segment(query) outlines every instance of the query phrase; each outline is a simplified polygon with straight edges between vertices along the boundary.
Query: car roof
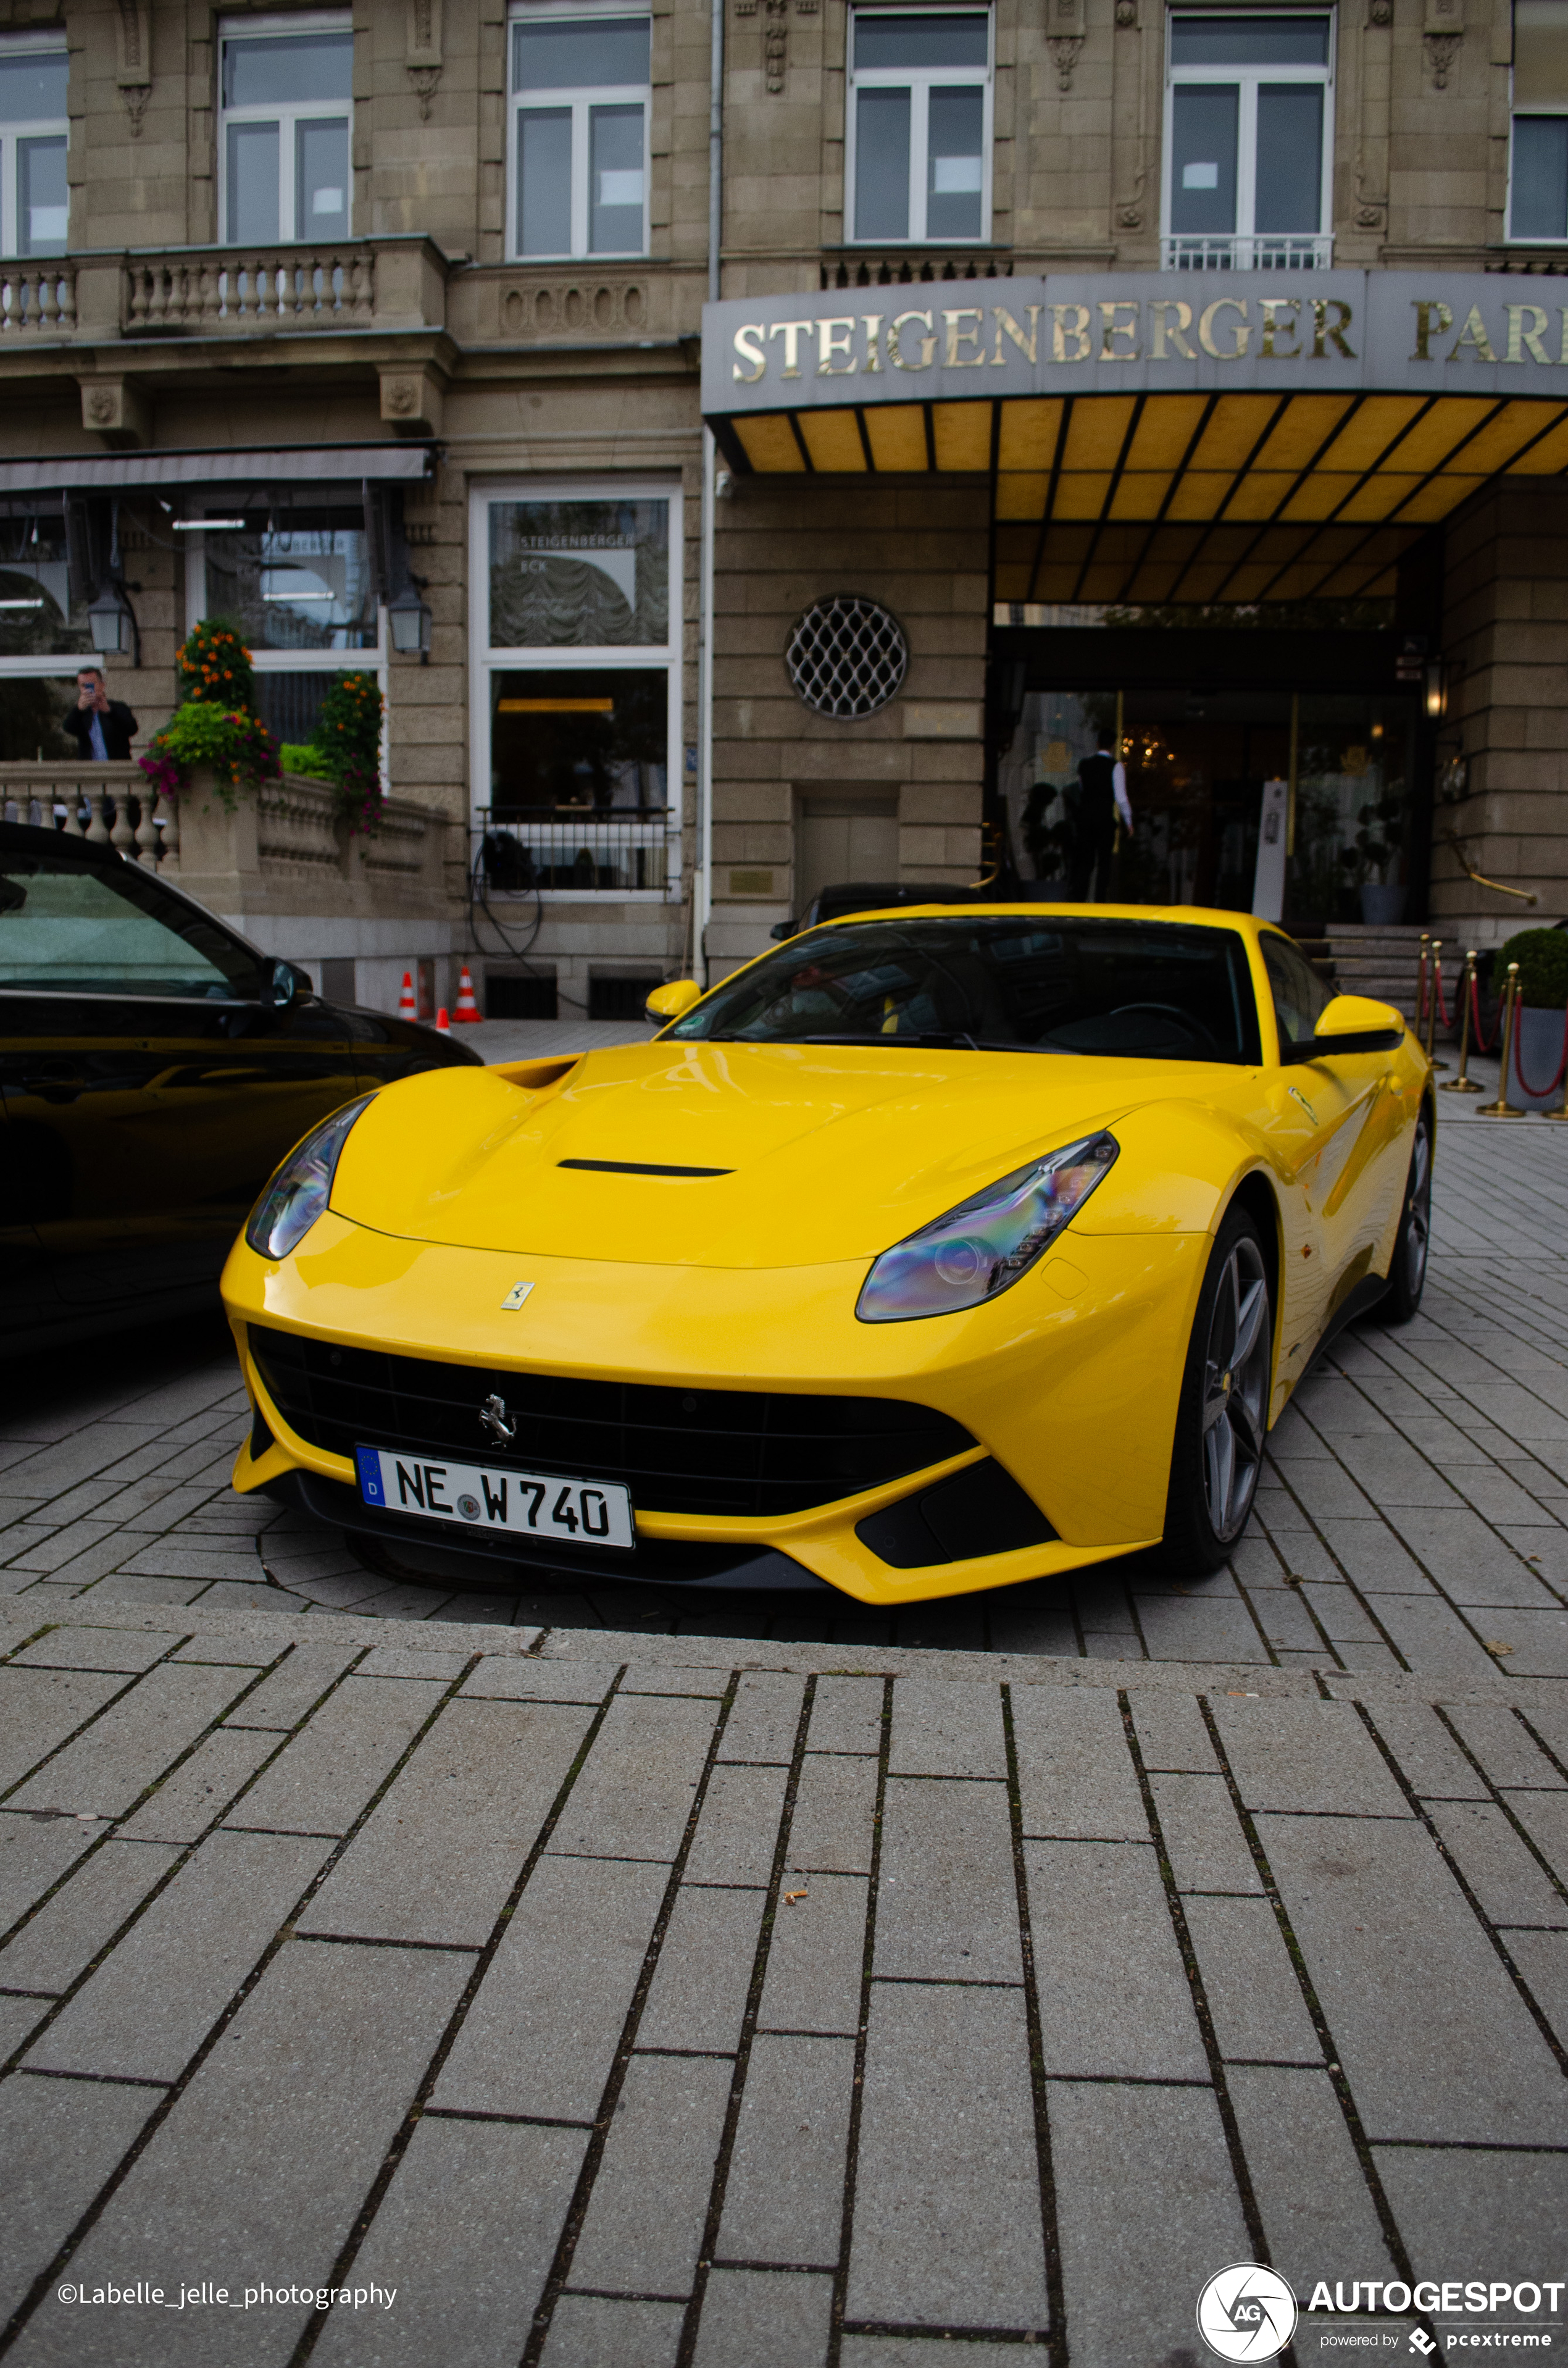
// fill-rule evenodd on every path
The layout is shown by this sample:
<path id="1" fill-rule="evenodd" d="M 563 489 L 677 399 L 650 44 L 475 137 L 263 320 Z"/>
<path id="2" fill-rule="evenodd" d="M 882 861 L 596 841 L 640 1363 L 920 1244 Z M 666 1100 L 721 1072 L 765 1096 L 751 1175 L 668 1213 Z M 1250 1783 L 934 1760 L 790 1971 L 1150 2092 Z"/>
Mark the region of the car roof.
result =
<path id="1" fill-rule="evenodd" d="M 1252 915 L 1225 909 L 1181 905 L 1126 905 L 998 900 L 987 902 L 964 914 L 965 919 L 999 917 L 1098 919 L 1221 928 L 1255 937 L 1265 931 L 1289 937 L 1281 925 L 1262 920 Z M 876 919 L 903 922 L 925 916 L 953 919 L 954 907 L 937 900 L 923 905 L 861 910 L 823 920 L 813 928 L 836 928 Z"/>

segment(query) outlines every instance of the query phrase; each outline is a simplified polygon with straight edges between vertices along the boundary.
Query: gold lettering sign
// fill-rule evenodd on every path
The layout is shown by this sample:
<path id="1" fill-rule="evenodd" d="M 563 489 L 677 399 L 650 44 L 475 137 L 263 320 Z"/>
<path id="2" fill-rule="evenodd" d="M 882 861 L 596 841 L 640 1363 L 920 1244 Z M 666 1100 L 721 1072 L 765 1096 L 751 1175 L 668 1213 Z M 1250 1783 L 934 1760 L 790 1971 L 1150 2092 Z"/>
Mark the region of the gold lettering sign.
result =
<path id="1" fill-rule="evenodd" d="M 1299 316 L 1301 299 L 1265 298 L 1260 301 L 1260 310 L 1263 315 L 1260 353 L 1264 359 L 1301 359 L 1300 346 L 1276 347 L 1276 336 L 1280 333 L 1295 335 L 1298 320 L 1281 321 L 1278 317 L 1282 313 Z"/>
<path id="2" fill-rule="evenodd" d="M 766 372 L 766 354 L 760 341 L 765 333 L 763 324 L 744 324 L 734 333 L 733 350 L 740 359 L 733 366 L 732 376 L 737 381 L 743 383 L 756 383 Z M 743 361 L 756 366 L 746 370 L 740 367 Z"/>
<path id="3" fill-rule="evenodd" d="M 982 307 L 967 307 L 942 311 L 946 331 L 945 362 L 949 368 L 983 366 L 984 357 L 980 346 L 984 314 Z M 972 322 L 981 325 L 971 328 L 960 328 L 960 323 Z M 960 353 L 960 346 L 972 347 L 974 351 Z"/>
<path id="4" fill-rule="evenodd" d="M 851 352 L 856 316 L 839 316 L 819 320 L 816 324 L 819 355 L 817 375 L 848 375 L 857 372 L 858 364 Z M 848 357 L 842 360 L 835 359 L 839 356 Z"/>
<path id="5" fill-rule="evenodd" d="M 1052 358 L 1058 361 L 1080 361 L 1088 359 L 1090 349 L 1088 328 L 1090 317 L 1088 306 L 1082 304 L 1055 303 L 1051 307 L 1053 318 L 1052 334 Z M 1068 337 L 1074 340 L 1073 350 L 1068 349 Z"/>
<path id="6" fill-rule="evenodd" d="M 787 378 L 799 378 L 801 374 L 798 360 L 799 340 L 801 336 L 811 336 L 815 327 L 814 321 L 807 320 L 775 324 L 768 330 L 769 340 L 783 336 L 785 343 L 785 365 L 780 376 Z"/>
<path id="7" fill-rule="evenodd" d="M 1199 323 L 1199 342 L 1204 351 L 1221 361 L 1238 360 L 1246 353 L 1250 337 L 1250 327 L 1247 321 L 1248 305 L 1245 300 L 1224 297 L 1213 301 L 1204 309 Z M 1239 317 L 1234 324 L 1234 342 L 1231 347 L 1223 348 L 1214 341 L 1219 314 L 1225 311 L 1234 312 Z"/>
<path id="8" fill-rule="evenodd" d="M 1152 360 L 1170 359 L 1170 347 L 1185 359 L 1195 360 L 1197 357 L 1185 334 L 1192 324 L 1191 304 L 1179 300 L 1168 299 L 1153 301 L 1150 306 L 1153 326 Z"/>
<path id="9" fill-rule="evenodd" d="M 1037 360 L 1039 317 L 1043 306 L 1032 303 L 1028 309 L 1029 327 L 1027 341 L 1014 315 L 1004 306 L 992 306 L 995 324 L 995 346 L 992 359 L 994 367 L 1004 364 L 1003 339 L 1005 333 L 1018 348 L 1032 366 Z"/>
<path id="10" fill-rule="evenodd" d="M 1352 322 L 1352 307 L 1341 299 L 1311 299 L 1314 324 L 1312 354 L 1313 359 L 1325 359 L 1325 339 L 1335 346 L 1341 355 L 1349 360 L 1356 358 L 1344 334 Z M 1327 317 L 1331 308 L 1337 317 L 1331 323 Z"/>
<path id="11" fill-rule="evenodd" d="M 1137 339 L 1139 306 L 1135 300 L 1102 301 L 1097 304 L 1103 326 L 1098 359 L 1107 361 L 1135 361 L 1140 359 Z M 1115 341 L 1120 337 L 1128 341 L 1127 348 L 1119 350 Z M 1131 320 L 1120 320 L 1117 316 L 1123 313 L 1131 314 Z"/>
<path id="12" fill-rule="evenodd" d="M 1535 304 L 1511 304 L 1505 306 L 1508 325 L 1506 361 L 1523 364 L 1525 347 L 1535 361 L 1548 366 L 1549 359 L 1540 341 L 1548 324 L 1549 315 L 1544 308 Z M 1525 326 L 1525 315 L 1530 316 L 1530 326 Z"/>
<path id="13" fill-rule="evenodd" d="M 930 366 L 937 345 L 936 335 L 928 335 L 920 340 L 920 361 L 912 361 L 905 357 L 901 343 L 902 333 L 906 323 L 918 322 L 929 332 L 932 328 L 932 313 L 909 311 L 896 316 L 890 324 L 886 342 L 889 358 L 895 368 L 905 370 L 922 370 Z"/>
<path id="14" fill-rule="evenodd" d="M 1452 314 L 1449 307 L 1438 300 L 1412 300 L 1417 317 L 1415 351 L 1411 357 L 1412 360 L 1426 361 L 1431 359 L 1430 340 L 1434 334 L 1440 334 L 1452 326 Z"/>

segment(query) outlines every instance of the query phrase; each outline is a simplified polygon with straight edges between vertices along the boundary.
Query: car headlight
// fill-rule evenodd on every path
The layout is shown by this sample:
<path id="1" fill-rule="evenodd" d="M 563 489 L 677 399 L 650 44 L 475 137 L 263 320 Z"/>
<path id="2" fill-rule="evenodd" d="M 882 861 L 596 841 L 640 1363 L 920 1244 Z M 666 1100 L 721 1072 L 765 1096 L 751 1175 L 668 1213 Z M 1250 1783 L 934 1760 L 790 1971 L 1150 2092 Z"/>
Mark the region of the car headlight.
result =
<path id="1" fill-rule="evenodd" d="M 257 1254 L 277 1259 L 288 1256 L 327 1207 L 336 1167 L 347 1133 L 374 1097 L 368 1095 L 344 1107 L 307 1136 L 276 1171 L 256 1205 L 244 1231 L 245 1241 Z"/>
<path id="2" fill-rule="evenodd" d="M 882 1254 L 872 1264 L 855 1309 L 858 1319 L 873 1323 L 905 1320 L 962 1310 L 991 1299 L 1017 1281 L 1051 1245 L 1113 1165 L 1119 1151 L 1114 1138 L 1104 1133 L 1074 1143 L 1000 1179 Z"/>

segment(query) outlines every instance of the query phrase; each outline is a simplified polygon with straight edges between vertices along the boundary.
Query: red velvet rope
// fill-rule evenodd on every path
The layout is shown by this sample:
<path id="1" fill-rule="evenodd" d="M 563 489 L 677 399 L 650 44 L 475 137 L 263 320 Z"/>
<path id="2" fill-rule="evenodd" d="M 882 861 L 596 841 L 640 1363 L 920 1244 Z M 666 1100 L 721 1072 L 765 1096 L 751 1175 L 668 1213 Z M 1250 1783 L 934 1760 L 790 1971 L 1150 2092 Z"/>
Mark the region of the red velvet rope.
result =
<path id="1" fill-rule="evenodd" d="M 1496 1048 L 1498 1039 L 1495 1032 L 1489 1042 L 1483 1033 L 1477 983 L 1472 973 L 1470 985 L 1475 1050 L 1483 1053 L 1489 1053 Z M 1498 1025 L 1500 1030 L 1502 1008 L 1499 1004 Z"/>

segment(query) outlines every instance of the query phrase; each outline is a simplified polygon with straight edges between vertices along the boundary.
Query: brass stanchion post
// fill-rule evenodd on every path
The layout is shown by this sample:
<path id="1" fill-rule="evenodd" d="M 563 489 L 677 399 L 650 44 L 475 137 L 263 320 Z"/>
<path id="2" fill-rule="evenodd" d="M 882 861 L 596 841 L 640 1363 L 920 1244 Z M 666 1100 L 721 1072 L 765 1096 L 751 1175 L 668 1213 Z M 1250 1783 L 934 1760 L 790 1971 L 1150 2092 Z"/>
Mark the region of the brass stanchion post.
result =
<path id="1" fill-rule="evenodd" d="M 1460 993 L 1463 999 L 1458 1075 L 1443 1082 L 1441 1090 L 1474 1094 L 1483 1090 L 1481 1085 L 1468 1078 L 1468 1062 L 1471 1045 L 1471 1021 L 1475 992 L 1475 950 L 1467 950 L 1461 978 Z"/>
<path id="2" fill-rule="evenodd" d="M 1425 931 L 1421 935 L 1419 944 L 1415 1025 L 1415 1031 L 1418 1043 L 1423 1042 L 1423 1034 L 1426 1015 L 1430 959 L 1430 934 Z"/>
<path id="3" fill-rule="evenodd" d="M 1449 1064 L 1435 1057 L 1435 1036 L 1441 1008 L 1442 970 L 1440 957 L 1441 940 L 1435 938 L 1432 941 L 1427 1036 L 1426 1050 L 1429 1064 L 1434 1070 L 1447 1070 Z"/>
<path id="4" fill-rule="evenodd" d="M 1512 1059 L 1518 991 L 1518 963 L 1511 962 L 1508 966 L 1502 1017 L 1502 1059 L 1499 1097 L 1495 1103 L 1480 1105 L 1476 1114 L 1501 1118 L 1525 1115 L 1525 1111 L 1510 1107 L 1507 1099 L 1509 1071 Z"/>

